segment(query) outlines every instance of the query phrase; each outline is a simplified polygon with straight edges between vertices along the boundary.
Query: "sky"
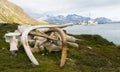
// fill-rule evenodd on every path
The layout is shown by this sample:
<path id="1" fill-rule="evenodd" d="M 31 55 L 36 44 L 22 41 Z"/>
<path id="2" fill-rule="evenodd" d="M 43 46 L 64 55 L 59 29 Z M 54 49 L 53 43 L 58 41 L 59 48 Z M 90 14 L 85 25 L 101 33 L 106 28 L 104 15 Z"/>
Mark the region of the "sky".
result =
<path id="1" fill-rule="evenodd" d="M 76 14 L 83 16 L 89 16 L 93 18 L 102 17 L 106 17 L 111 19 L 115 21 L 120 21 L 120 0 L 7 0 L 14 3 L 19 6 L 23 8 L 25 12 L 27 12 L 29 14 L 37 14 L 44 15 L 42 14 L 47 15 L 45 14 L 52 15 L 61 15 Z"/>

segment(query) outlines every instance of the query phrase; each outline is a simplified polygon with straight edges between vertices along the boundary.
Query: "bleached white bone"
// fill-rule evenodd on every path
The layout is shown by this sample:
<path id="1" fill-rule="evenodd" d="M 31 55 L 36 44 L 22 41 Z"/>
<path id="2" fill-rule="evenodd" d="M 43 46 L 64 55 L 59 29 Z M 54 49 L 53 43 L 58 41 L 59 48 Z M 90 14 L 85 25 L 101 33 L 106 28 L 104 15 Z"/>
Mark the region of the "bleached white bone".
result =
<path id="1" fill-rule="evenodd" d="M 6 34 L 5 35 L 6 43 L 7 41 L 10 45 L 10 51 L 18 51 L 17 45 L 18 47 L 18 41 L 17 37 L 20 36 L 20 33 L 8 33 Z"/>
<path id="2" fill-rule="evenodd" d="M 29 27 L 26 29 L 25 30 L 22 34 L 21 39 L 21 41 L 24 47 L 26 53 L 29 58 L 33 64 L 38 65 L 39 65 L 38 61 L 36 60 L 32 53 L 28 43 L 28 34 L 33 30 L 39 28 L 53 28 L 66 26 L 68 25 L 41 25 L 39 26 L 35 26 Z M 61 66 L 60 64 L 61 68 L 64 64 L 66 60 L 66 58 L 64 61 L 64 57 L 65 59 L 67 55 L 66 53 L 66 49 L 67 50 L 65 47 L 67 46 L 65 44 L 64 47 L 62 51 L 62 53 Z M 63 37 L 65 37 L 65 38 L 63 41 L 67 42 L 66 41 L 66 36 L 65 35 L 65 33 Z M 61 29 L 60 31 L 62 33 L 63 33 Z M 66 55 L 64 55 L 65 53 Z"/>

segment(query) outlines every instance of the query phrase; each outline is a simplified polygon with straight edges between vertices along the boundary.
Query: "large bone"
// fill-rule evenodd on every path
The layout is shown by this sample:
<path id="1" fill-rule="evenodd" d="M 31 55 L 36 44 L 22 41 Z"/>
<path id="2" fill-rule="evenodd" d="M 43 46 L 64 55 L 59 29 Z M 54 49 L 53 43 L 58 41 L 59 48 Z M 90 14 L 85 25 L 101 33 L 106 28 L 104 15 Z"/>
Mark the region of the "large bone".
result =
<path id="1" fill-rule="evenodd" d="M 66 36 L 65 32 L 61 29 L 57 28 L 51 28 L 51 30 L 59 32 L 60 35 L 62 40 L 62 51 L 61 60 L 60 67 L 63 67 L 66 61 L 67 55 L 67 43 Z"/>
<path id="2" fill-rule="evenodd" d="M 20 33 L 14 33 L 16 32 L 12 33 L 9 33 L 5 34 L 5 36 L 6 42 L 10 43 L 10 49 L 11 53 L 13 51 L 18 51 L 17 45 L 18 47 L 18 41 L 17 37 L 21 36 L 20 35 Z"/>
<path id="3" fill-rule="evenodd" d="M 57 40 L 53 38 L 52 38 L 44 33 L 40 31 L 33 31 L 29 33 L 36 36 L 40 36 L 53 40 Z"/>
<path id="4" fill-rule="evenodd" d="M 21 41 L 24 47 L 26 53 L 29 58 L 33 64 L 38 65 L 39 65 L 38 61 L 36 60 L 31 51 L 30 47 L 28 43 L 28 34 L 33 30 L 39 28 L 53 28 L 58 27 L 69 26 L 67 25 L 41 25 L 39 26 L 33 26 L 26 29 L 25 30 L 22 34 L 21 39 Z M 61 36 L 63 40 L 62 41 L 62 53 L 61 60 L 60 67 L 63 67 L 65 63 L 67 55 L 67 49 L 66 40 L 66 36 L 64 32 L 65 31 L 63 31 L 60 29 L 56 29 L 56 31 L 60 32 Z"/>

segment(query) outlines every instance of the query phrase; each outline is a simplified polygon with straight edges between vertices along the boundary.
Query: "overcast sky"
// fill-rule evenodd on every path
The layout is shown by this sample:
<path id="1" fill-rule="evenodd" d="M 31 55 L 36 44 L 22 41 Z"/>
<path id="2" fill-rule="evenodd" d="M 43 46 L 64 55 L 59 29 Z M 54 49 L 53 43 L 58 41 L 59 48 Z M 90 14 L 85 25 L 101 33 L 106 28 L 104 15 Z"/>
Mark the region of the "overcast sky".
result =
<path id="1" fill-rule="evenodd" d="M 76 14 L 84 16 L 89 16 L 93 18 L 100 17 L 105 17 L 115 20 L 120 20 L 120 0 L 8 0 L 18 5 L 24 9 L 26 11 L 31 13 L 46 14 L 59 15 L 63 14 L 62 15 L 72 14 Z"/>

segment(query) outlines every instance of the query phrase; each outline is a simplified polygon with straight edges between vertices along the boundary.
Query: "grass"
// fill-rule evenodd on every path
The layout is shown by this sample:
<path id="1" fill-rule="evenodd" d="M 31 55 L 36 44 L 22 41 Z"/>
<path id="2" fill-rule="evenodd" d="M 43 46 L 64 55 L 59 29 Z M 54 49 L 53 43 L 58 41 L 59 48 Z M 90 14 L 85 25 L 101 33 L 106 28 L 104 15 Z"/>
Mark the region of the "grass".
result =
<path id="1" fill-rule="evenodd" d="M 20 47 L 20 49 L 16 57 L 12 56 L 10 52 L 9 51 L 9 44 L 7 44 L 4 40 L 4 34 L 8 31 L 12 32 L 13 31 L 17 28 L 17 25 L 13 24 L 0 24 L 0 72 L 120 72 L 120 46 L 116 46 L 114 43 L 110 42 L 107 40 L 98 35 L 73 35 L 77 38 L 83 40 L 81 41 L 77 41 L 78 45 L 79 43 L 79 48 L 73 48 L 69 46 L 68 47 L 68 56 L 67 61 L 64 67 L 65 68 L 59 68 L 60 59 L 61 55 L 61 52 L 53 52 L 49 53 L 48 51 L 43 51 L 34 54 L 38 61 L 39 61 L 40 65 L 38 66 L 32 66 L 32 65 L 25 53 L 23 47 Z M 90 46 L 93 49 L 89 49 Z"/>

